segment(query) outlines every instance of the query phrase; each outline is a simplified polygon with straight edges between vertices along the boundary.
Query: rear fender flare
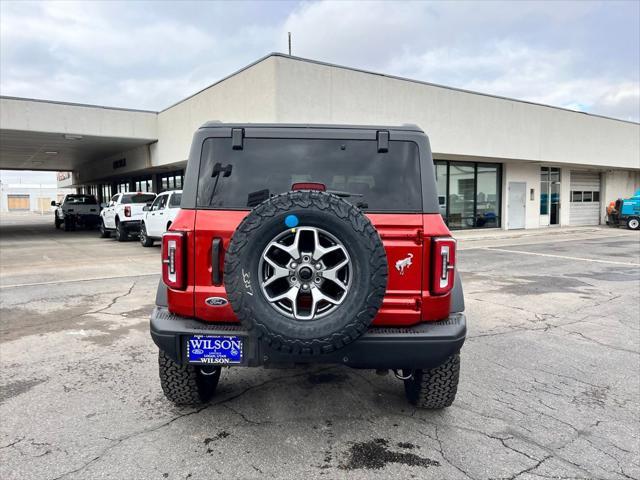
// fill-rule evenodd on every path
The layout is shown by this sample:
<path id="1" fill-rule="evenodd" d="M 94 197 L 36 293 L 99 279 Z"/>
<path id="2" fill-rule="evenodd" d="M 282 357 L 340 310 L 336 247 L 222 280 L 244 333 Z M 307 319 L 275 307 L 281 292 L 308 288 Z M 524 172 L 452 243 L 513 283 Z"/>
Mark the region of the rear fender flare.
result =
<path id="1" fill-rule="evenodd" d="M 456 270 L 455 275 L 454 287 L 451 293 L 451 299 L 450 312 L 453 313 L 463 312 L 465 310 L 465 306 L 463 290 L 461 278 L 460 274 L 458 270 Z"/>

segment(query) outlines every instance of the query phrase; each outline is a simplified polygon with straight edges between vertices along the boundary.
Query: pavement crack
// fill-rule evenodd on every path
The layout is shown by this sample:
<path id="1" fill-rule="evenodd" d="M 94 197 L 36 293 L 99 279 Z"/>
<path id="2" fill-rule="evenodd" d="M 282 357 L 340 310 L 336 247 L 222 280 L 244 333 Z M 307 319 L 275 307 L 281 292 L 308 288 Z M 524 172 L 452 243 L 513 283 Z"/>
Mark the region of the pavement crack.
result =
<path id="1" fill-rule="evenodd" d="M 8 448 L 13 447 L 24 440 L 24 437 L 22 437 L 6 445 L 2 446 L 0 446 L 0 449 L 4 449 Z"/>
<path id="2" fill-rule="evenodd" d="M 538 460 L 536 464 L 532 466 L 518 472 L 512 476 L 510 477 L 506 477 L 508 478 L 504 480 L 514 480 L 520 476 L 526 473 L 530 473 L 540 467 L 544 462 L 553 457 L 550 455 L 548 456 L 547 456 L 542 459 Z"/>
<path id="3" fill-rule="evenodd" d="M 254 425 L 262 425 L 272 423 L 270 422 L 260 422 L 249 419 L 245 414 L 234 408 L 226 404 L 221 404 L 222 407 L 227 409 L 233 413 L 241 417 L 246 423 Z"/>
<path id="4" fill-rule="evenodd" d="M 444 461 L 464 475 L 468 478 L 472 480 L 477 480 L 473 476 L 456 464 L 449 459 L 445 453 L 443 443 L 439 435 L 438 430 L 438 426 L 434 424 L 435 439 L 438 444 L 438 450 L 440 454 Z M 431 437 L 418 430 L 419 432 L 428 437 L 434 439 Z"/>
<path id="5" fill-rule="evenodd" d="M 99 460 L 109 452 L 128 440 L 157 431 L 170 425 L 183 418 L 197 414 L 212 407 L 219 405 L 226 407 L 224 404 L 240 397 L 246 393 L 274 382 L 298 377 L 308 375 L 307 371 L 297 374 L 272 378 L 256 385 L 249 386 L 240 392 L 236 394 L 223 399 L 217 402 L 213 402 L 196 409 L 174 417 L 162 423 L 155 426 L 125 435 L 117 439 L 113 440 L 114 443 L 105 448 L 100 454 L 92 458 L 79 467 L 75 469 L 68 471 L 51 480 L 60 480 L 71 475 L 82 471 L 94 463 Z M 336 367 L 332 366 L 317 371 L 319 372 L 329 370 Z"/>
<path id="6" fill-rule="evenodd" d="M 571 335 L 575 335 L 579 336 L 585 340 L 610 349 L 622 352 L 630 353 L 636 355 L 640 355 L 640 352 L 620 347 L 617 347 L 600 341 L 587 336 L 579 332 L 569 330 L 565 330 Z"/>
<path id="7" fill-rule="evenodd" d="M 110 303 L 107 306 L 97 310 L 85 313 L 86 314 L 83 315 L 100 313 L 110 309 L 112 307 L 121 299 L 126 297 L 130 295 L 132 292 L 137 282 L 135 280 L 125 294 L 118 295 L 111 299 Z"/>

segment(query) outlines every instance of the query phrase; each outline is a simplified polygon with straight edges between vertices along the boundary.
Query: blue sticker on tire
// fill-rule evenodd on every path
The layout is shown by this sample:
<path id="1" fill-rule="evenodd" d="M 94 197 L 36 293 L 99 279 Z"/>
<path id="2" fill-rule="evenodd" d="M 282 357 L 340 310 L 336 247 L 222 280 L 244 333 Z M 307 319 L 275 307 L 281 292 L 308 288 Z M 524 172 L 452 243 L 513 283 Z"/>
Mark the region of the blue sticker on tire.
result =
<path id="1" fill-rule="evenodd" d="M 285 225 L 289 228 L 293 228 L 297 227 L 299 223 L 299 219 L 296 215 L 290 214 L 285 219 Z"/>
<path id="2" fill-rule="evenodd" d="M 231 364 L 241 364 L 243 357 L 243 338 L 236 336 L 223 336 L 195 335 L 188 338 L 187 347 L 187 356 L 189 363 L 210 364 L 226 365 Z"/>

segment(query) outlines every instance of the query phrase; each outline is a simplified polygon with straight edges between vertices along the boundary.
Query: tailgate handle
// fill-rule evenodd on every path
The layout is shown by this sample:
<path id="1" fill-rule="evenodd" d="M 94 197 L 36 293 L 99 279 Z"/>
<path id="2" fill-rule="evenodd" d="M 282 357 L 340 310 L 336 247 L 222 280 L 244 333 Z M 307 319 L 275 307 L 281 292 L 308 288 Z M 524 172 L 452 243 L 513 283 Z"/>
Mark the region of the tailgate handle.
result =
<path id="1" fill-rule="evenodd" d="M 212 241 L 211 262 L 212 270 L 212 283 L 215 285 L 221 285 L 220 257 L 220 253 L 222 242 L 222 238 L 214 238 Z"/>

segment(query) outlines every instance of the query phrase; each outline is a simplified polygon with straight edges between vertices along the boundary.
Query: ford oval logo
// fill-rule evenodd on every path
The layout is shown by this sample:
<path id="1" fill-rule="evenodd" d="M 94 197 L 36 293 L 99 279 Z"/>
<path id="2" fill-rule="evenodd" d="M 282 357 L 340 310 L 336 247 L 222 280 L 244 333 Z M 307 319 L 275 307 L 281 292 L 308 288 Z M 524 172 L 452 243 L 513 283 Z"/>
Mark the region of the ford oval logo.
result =
<path id="1" fill-rule="evenodd" d="M 228 300 L 224 298 L 220 297 L 210 297 L 205 300 L 206 304 L 210 306 L 217 307 L 224 306 L 228 304 Z"/>
<path id="2" fill-rule="evenodd" d="M 192 348 L 191 353 L 198 355 L 199 355 L 203 353 L 204 353 L 202 349 L 193 349 Z"/>

